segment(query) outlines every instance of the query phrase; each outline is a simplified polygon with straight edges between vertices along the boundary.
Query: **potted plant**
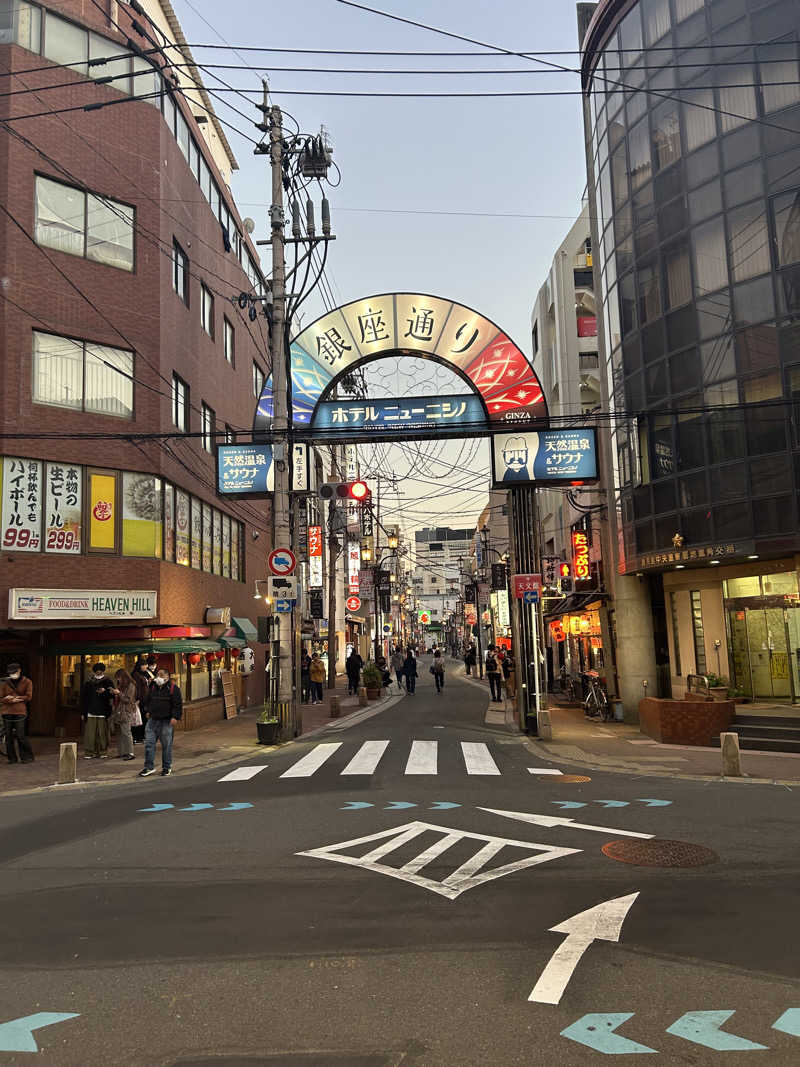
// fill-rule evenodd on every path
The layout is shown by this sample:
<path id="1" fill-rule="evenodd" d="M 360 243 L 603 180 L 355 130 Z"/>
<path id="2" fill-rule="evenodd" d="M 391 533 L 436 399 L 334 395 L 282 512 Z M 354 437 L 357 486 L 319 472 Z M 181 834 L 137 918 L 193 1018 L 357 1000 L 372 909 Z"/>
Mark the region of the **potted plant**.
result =
<path id="1" fill-rule="evenodd" d="M 728 692 L 729 688 L 727 679 L 712 673 L 706 676 L 708 680 L 709 691 L 713 700 L 718 701 L 723 701 L 728 699 Z"/>
<path id="2" fill-rule="evenodd" d="M 265 704 L 264 708 L 256 723 L 258 739 L 258 744 L 274 744 L 278 738 L 280 723 L 278 719 Z"/>
<path id="3" fill-rule="evenodd" d="M 370 661 L 365 666 L 362 673 L 363 683 L 366 688 L 368 700 L 377 700 L 380 696 L 382 678 L 380 671 L 374 663 Z"/>

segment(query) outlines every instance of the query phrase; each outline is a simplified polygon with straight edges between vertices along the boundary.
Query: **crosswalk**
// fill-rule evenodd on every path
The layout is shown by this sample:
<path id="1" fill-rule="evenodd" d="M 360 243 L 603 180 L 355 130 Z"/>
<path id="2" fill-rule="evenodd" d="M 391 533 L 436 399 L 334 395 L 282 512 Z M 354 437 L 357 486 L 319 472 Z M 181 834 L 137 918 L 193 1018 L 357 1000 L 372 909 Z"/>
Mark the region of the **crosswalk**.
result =
<path id="1" fill-rule="evenodd" d="M 313 777 L 327 764 L 341 777 L 366 777 L 374 774 L 390 750 L 390 740 L 371 740 L 360 743 L 354 752 L 343 742 L 319 742 L 279 775 L 279 779 L 305 779 Z M 437 776 L 440 772 L 440 757 L 445 750 L 450 760 L 454 751 L 458 762 L 468 776 L 498 776 L 502 773 L 487 744 L 480 742 L 458 742 L 455 746 L 451 743 L 434 740 L 413 740 L 394 745 L 405 765 L 401 772 L 406 776 Z M 250 780 L 268 768 L 266 764 L 236 768 L 220 778 L 218 782 L 238 782 Z"/>

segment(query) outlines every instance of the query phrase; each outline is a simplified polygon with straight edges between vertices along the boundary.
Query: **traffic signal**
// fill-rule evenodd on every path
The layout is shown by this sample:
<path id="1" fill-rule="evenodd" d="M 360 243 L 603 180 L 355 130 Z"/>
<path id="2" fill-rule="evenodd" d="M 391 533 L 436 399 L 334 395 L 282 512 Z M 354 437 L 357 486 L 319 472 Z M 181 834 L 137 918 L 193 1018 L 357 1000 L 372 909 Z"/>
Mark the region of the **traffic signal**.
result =
<path id="1" fill-rule="evenodd" d="M 571 592 L 573 588 L 572 573 L 571 563 L 567 562 L 561 562 L 558 566 L 558 570 L 560 581 L 561 592 Z"/>
<path id="2" fill-rule="evenodd" d="M 355 501 L 360 502 L 366 500 L 370 495 L 370 489 L 364 481 L 349 481 L 347 482 L 328 482 L 321 485 L 318 490 L 319 497 L 325 501 Z"/>

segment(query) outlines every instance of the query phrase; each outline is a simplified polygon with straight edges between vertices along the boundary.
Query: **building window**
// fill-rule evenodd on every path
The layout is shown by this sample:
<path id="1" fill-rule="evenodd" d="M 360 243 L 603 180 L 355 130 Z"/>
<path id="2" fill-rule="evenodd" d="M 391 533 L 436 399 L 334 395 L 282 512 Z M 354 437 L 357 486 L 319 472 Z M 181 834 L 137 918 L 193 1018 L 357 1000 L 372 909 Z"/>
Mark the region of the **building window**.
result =
<path id="1" fill-rule="evenodd" d="M 183 250 L 177 241 L 173 240 L 172 269 L 173 267 L 173 289 L 179 296 L 184 303 L 189 307 L 189 290 L 188 286 L 189 272 L 189 265 L 188 258 Z"/>
<path id="2" fill-rule="evenodd" d="M 208 452 L 213 452 L 215 434 L 215 411 L 203 402 L 201 409 L 201 441 L 203 449 Z"/>
<path id="3" fill-rule="evenodd" d="M 539 349 L 538 326 L 538 321 L 533 324 L 532 333 L 532 345 L 534 356 L 538 353 Z"/>
<path id="4" fill-rule="evenodd" d="M 225 426 L 225 434 L 224 438 L 225 444 L 236 444 L 236 433 L 230 425 L 226 423 Z"/>
<path id="5" fill-rule="evenodd" d="M 693 632 L 695 655 L 696 673 L 702 675 L 707 673 L 701 600 L 701 595 L 700 591 L 695 590 L 690 592 L 692 614 Z"/>
<path id="6" fill-rule="evenodd" d="M 176 374 L 172 375 L 172 420 L 174 425 L 183 432 L 187 432 L 189 425 L 189 385 Z"/>
<path id="7" fill-rule="evenodd" d="M 5 0 L 0 6 L 0 42 L 5 43 L 15 43 L 32 52 L 39 53 L 41 46 L 41 9 L 22 0 Z"/>
<path id="8" fill-rule="evenodd" d="M 132 272 L 134 264 L 134 235 L 135 209 L 113 200 L 97 196 L 41 176 L 36 176 L 36 215 L 35 230 L 36 240 L 40 245 Z"/>
<path id="9" fill-rule="evenodd" d="M 673 635 L 673 647 L 674 655 L 673 660 L 674 668 L 673 673 L 676 677 L 681 675 L 681 667 L 679 637 L 678 613 L 677 608 L 677 594 L 674 592 L 670 592 L 670 602 L 672 629 Z"/>
<path id="10" fill-rule="evenodd" d="M 264 374 L 259 365 L 255 362 L 253 362 L 253 393 L 255 398 L 260 398 L 264 386 L 265 378 Z"/>
<path id="11" fill-rule="evenodd" d="M 203 329 L 210 337 L 214 338 L 214 300 L 211 291 L 203 284 L 201 284 L 201 324 Z"/>
<path id="12" fill-rule="evenodd" d="M 134 357 L 132 352 L 68 338 L 34 331 L 33 336 L 33 365 L 32 400 L 37 403 L 129 419 L 133 418 L 133 395 Z"/>
<path id="13" fill-rule="evenodd" d="M 599 365 L 598 357 L 598 353 L 594 352 L 589 352 L 587 353 L 579 353 L 579 362 L 580 370 L 584 371 L 585 370 L 598 369 Z"/>
<path id="14" fill-rule="evenodd" d="M 232 366 L 234 365 L 235 355 L 235 338 L 234 329 L 227 317 L 223 317 L 223 347 L 225 360 Z"/>

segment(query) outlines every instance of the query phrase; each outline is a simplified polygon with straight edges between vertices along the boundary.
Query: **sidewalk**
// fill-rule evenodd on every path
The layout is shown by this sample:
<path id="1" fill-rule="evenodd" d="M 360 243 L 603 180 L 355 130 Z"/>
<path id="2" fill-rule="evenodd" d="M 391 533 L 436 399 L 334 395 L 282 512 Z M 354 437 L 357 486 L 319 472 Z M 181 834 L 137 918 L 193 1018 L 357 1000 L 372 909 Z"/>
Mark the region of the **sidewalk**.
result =
<path id="1" fill-rule="evenodd" d="M 531 753 L 546 759 L 595 769 L 647 775 L 717 779 L 721 777 L 722 761 L 720 749 L 696 746 L 660 744 L 640 732 L 638 725 L 587 719 L 580 706 L 566 705 L 548 692 L 547 696 L 552 725 L 553 740 L 544 741 L 531 737 L 525 743 Z M 753 780 L 783 784 L 800 783 L 800 754 L 764 752 L 741 750 L 742 779 L 725 779 L 729 781 Z"/>
<path id="2" fill-rule="evenodd" d="M 175 775 L 272 752 L 276 746 L 258 745 L 255 724 L 262 708 L 250 708 L 231 720 L 222 720 L 189 732 L 175 732 L 173 764 Z M 60 745 L 64 739 L 31 737 L 36 762 L 30 764 L 9 764 L 4 756 L 0 755 L 0 795 L 53 786 L 57 782 Z M 134 780 L 143 766 L 144 745 L 135 745 L 135 760 L 124 761 L 117 758 L 116 738 L 111 741 L 108 759 L 83 759 L 82 743 L 78 741 L 78 779 L 81 784 L 109 783 Z M 320 705 L 299 705 L 298 712 L 302 717 L 302 738 L 361 710 L 357 697 L 347 697 L 347 676 L 337 677 L 336 690 L 324 690 L 324 702 Z M 367 710 L 381 707 L 397 693 L 394 685 L 377 701 L 370 701 Z M 341 716 L 335 720 L 330 717 L 330 698 L 334 693 L 340 698 Z M 160 749 L 156 751 L 156 769 L 160 770 Z"/>

